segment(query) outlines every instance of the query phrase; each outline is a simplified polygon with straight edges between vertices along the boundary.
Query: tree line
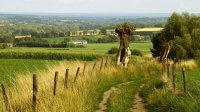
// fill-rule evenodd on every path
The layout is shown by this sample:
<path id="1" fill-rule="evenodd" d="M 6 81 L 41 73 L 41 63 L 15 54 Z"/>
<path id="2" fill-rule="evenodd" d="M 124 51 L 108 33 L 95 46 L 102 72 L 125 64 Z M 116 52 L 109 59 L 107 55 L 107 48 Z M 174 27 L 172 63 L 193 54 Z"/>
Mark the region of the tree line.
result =
<path id="1" fill-rule="evenodd" d="M 5 36 L 26 35 L 32 35 L 32 37 L 37 38 L 43 38 L 62 37 L 67 36 L 68 32 L 70 31 L 83 30 L 87 30 L 100 29 L 103 35 L 107 34 L 106 33 L 105 30 L 108 29 L 115 29 L 117 25 L 117 24 L 122 23 L 124 22 L 124 18 L 116 18 L 118 17 L 110 18 L 94 18 L 86 17 L 88 18 L 76 17 L 54 17 L 23 15 L 1 15 L 0 13 L 0 37 Z M 129 21 L 129 22 L 133 23 L 136 28 L 157 27 L 163 27 L 166 21 L 166 18 L 125 18 L 125 21 Z"/>
<path id="2" fill-rule="evenodd" d="M 193 14 L 185 13 L 179 14 L 175 12 L 174 12 L 168 20 L 162 31 L 157 34 L 153 36 L 152 41 L 153 45 L 153 49 L 151 49 L 151 51 L 154 57 L 156 57 L 160 56 L 160 54 L 162 47 L 163 44 L 169 42 L 172 46 L 172 48 L 170 52 L 169 53 L 168 58 L 173 59 L 179 59 L 177 60 L 195 58 L 200 57 L 200 16 L 199 16 Z"/>

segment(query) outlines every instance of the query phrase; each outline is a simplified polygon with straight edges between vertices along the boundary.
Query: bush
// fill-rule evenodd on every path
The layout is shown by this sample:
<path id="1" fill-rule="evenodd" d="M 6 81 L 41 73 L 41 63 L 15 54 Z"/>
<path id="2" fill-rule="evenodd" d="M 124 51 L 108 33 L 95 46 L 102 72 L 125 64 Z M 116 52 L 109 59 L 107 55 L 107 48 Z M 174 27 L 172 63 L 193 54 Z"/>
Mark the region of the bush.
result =
<path id="1" fill-rule="evenodd" d="M 15 45 L 18 47 L 47 47 L 50 45 L 48 43 L 44 42 L 30 41 L 25 41 L 23 42 L 19 42 Z"/>
<path id="2" fill-rule="evenodd" d="M 118 48 L 114 47 L 112 47 L 109 51 L 108 49 L 108 54 L 116 54 L 118 52 Z"/>
<path id="3" fill-rule="evenodd" d="M 143 56 L 140 50 L 133 49 L 132 51 L 131 49 L 131 54 L 137 56 Z"/>
<path id="4" fill-rule="evenodd" d="M 131 54 L 137 56 L 143 56 L 140 50 L 133 49 L 132 51 L 131 49 Z M 118 48 L 116 47 L 112 47 L 109 51 L 108 49 L 108 54 L 116 54 L 118 52 Z"/>
<path id="5" fill-rule="evenodd" d="M 62 53 L 46 52 L 16 52 L 10 51 L 12 52 L 0 52 L 0 59 L 33 59 L 50 60 L 75 60 L 75 59 L 87 61 L 92 61 L 100 58 L 101 56 L 102 58 L 102 55 L 90 54 L 85 54 L 69 53 Z"/>
<path id="6" fill-rule="evenodd" d="M 2 47 L 0 47 L 2 49 L 6 49 L 8 46 L 5 44 L 4 43 Z"/>

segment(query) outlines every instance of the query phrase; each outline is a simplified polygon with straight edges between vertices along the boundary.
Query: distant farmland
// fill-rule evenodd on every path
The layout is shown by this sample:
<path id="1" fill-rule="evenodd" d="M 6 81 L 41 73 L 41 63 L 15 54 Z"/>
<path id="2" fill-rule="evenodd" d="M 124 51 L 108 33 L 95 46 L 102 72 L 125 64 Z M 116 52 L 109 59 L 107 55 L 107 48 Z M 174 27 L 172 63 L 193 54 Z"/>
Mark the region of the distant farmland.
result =
<path id="1" fill-rule="evenodd" d="M 61 42 L 65 40 L 63 39 L 77 40 L 83 40 L 83 38 L 92 40 L 96 41 L 96 40 L 105 36 L 106 35 L 99 35 L 97 36 L 84 36 L 72 37 L 68 36 L 64 37 L 60 37 L 48 38 L 43 38 L 43 39 L 48 41 L 49 43 L 53 44 L 57 43 L 61 43 Z"/>
<path id="2" fill-rule="evenodd" d="M 0 58 L 3 59 L 32 59 L 55 60 L 77 60 L 75 59 L 87 61 L 92 61 L 104 56 L 108 56 L 109 54 L 107 53 L 110 48 L 114 47 L 118 48 L 119 44 L 117 43 L 104 43 L 102 44 L 89 44 L 85 45 L 85 48 L 36 48 L 18 47 L 4 49 L 0 49 Z M 130 46 L 131 49 L 135 49 L 140 50 L 142 54 L 146 56 L 146 55 L 150 56 L 150 48 L 152 48 L 152 44 L 149 42 L 145 42 L 147 43 L 131 43 Z M 109 55 L 112 56 L 114 55 Z"/>
<path id="3" fill-rule="evenodd" d="M 153 28 L 136 28 L 136 30 L 134 31 L 139 32 L 158 32 L 162 30 L 164 28 L 159 27 L 155 28 L 157 27 Z M 111 29 L 108 31 L 114 31 L 116 29 Z"/>
<path id="4" fill-rule="evenodd" d="M 96 43 L 92 44 L 89 44 L 85 45 L 84 44 L 85 48 L 35 48 L 21 47 L 17 47 L 4 49 L 0 49 L 0 52 L 44 52 L 61 53 L 68 53 L 85 54 L 96 54 L 105 55 L 110 48 L 114 47 L 118 47 L 120 45 L 117 43 Z M 150 42 L 147 42 L 143 43 L 130 43 L 130 47 L 131 49 L 135 49 L 139 50 L 144 54 L 150 54 L 150 48 L 152 48 L 152 43 Z"/>
<path id="5" fill-rule="evenodd" d="M 135 32 L 158 32 L 164 29 L 162 28 L 139 28 L 135 30 L 137 31 Z"/>

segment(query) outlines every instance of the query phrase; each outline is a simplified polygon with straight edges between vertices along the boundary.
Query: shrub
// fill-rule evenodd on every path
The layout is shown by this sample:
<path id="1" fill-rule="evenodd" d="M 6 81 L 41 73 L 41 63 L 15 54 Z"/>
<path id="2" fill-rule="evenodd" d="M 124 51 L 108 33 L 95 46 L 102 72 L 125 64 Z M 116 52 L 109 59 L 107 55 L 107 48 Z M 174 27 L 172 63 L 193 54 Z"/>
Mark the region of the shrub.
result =
<path id="1" fill-rule="evenodd" d="M 5 44 L 4 43 L 2 47 L 0 47 L 2 49 L 6 49 L 8 46 Z"/>
<path id="2" fill-rule="evenodd" d="M 131 54 L 137 56 L 143 56 L 140 50 L 133 49 L 132 51 L 131 49 Z"/>
<path id="3" fill-rule="evenodd" d="M 109 51 L 108 49 L 108 54 L 116 54 L 118 52 L 118 48 L 114 47 L 112 47 Z"/>
<path id="4" fill-rule="evenodd" d="M 88 61 L 92 61 L 97 59 L 103 56 L 99 55 L 91 54 L 85 54 L 69 53 L 62 53 L 46 52 L 0 52 L 0 59 L 34 59 L 51 60 L 75 60 L 75 59 Z"/>

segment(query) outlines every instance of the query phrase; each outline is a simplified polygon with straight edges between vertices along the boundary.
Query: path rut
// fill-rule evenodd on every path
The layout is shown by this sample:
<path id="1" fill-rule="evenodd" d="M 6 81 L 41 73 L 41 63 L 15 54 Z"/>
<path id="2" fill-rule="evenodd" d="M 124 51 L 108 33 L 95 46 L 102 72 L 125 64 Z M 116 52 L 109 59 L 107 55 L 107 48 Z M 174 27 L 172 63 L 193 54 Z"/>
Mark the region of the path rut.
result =
<path id="1" fill-rule="evenodd" d="M 114 93 L 114 91 L 118 90 L 120 87 L 128 84 L 134 81 L 129 81 L 131 82 L 127 82 L 119 84 L 110 88 L 108 91 L 104 92 L 102 101 L 99 103 L 99 109 L 95 111 L 98 112 L 103 112 L 107 109 L 107 105 L 108 101 L 113 93 Z"/>
<path id="2" fill-rule="evenodd" d="M 139 91 L 138 91 L 135 96 L 135 100 L 134 104 L 130 110 L 130 112 L 147 112 L 147 109 L 146 111 L 145 106 L 143 102 L 142 103 L 142 99 L 139 94 Z M 140 88 L 141 89 L 144 85 L 141 85 Z"/>

